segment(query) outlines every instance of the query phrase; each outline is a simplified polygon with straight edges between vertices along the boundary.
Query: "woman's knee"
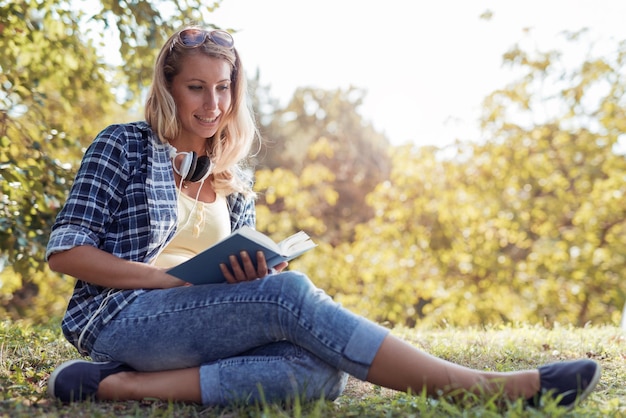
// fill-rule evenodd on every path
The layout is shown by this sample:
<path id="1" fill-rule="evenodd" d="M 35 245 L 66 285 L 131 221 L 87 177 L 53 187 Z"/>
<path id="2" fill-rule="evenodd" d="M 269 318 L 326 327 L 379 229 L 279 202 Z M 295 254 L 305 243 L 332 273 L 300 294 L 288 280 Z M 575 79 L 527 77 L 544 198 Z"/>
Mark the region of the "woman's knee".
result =
<path id="1" fill-rule="evenodd" d="M 304 273 L 297 271 L 284 271 L 286 272 L 277 273 L 273 275 L 269 276 L 263 280 L 277 280 L 284 284 L 282 286 L 291 286 L 297 289 L 301 289 L 308 290 L 315 287 L 310 279 Z"/>
<path id="2" fill-rule="evenodd" d="M 316 288 L 310 279 L 305 274 L 295 271 L 289 271 L 276 274 L 263 279 L 268 287 L 275 287 L 275 291 L 284 299 L 290 299 L 294 304 L 299 305 L 307 298 L 315 295 L 324 294 L 320 289 Z"/>

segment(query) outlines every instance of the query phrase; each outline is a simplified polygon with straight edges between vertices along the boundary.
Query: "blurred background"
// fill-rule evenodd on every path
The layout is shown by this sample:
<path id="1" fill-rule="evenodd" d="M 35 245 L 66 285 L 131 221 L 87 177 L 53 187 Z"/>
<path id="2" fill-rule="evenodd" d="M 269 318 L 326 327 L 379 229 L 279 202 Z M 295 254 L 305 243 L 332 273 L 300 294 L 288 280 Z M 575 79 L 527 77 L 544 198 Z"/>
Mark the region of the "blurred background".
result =
<path id="1" fill-rule="evenodd" d="M 0 1 L 0 310 L 4 318 L 40 322 L 57 321 L 65 308 L 75 279 L 50 273 L 43 259 L 50 227 L 64 200 L 86 146 L 107 124 L 143 119 L 143 101 L 159 46 L 182 24 L 195 23 L 232 30 L 251 86 L 251 99 L 262 134 L 262 152 L 257 156 L 258 228 L 279 240 L 302 228 L 321 245 L 290 265 L 303 271 L 344 305 L 376 321 L 392 325 L 471 325 L 513 323 L 619 324 L 626 296 L 622 278 L 626 272 L 626 70 L 626 29 L 618 19 L 626 14 L 626 4 L 618 0 L 527 2 L 521 3 L 453 0 L 413 4 L 405 2 L 256 0 L 188 1 Z"/>

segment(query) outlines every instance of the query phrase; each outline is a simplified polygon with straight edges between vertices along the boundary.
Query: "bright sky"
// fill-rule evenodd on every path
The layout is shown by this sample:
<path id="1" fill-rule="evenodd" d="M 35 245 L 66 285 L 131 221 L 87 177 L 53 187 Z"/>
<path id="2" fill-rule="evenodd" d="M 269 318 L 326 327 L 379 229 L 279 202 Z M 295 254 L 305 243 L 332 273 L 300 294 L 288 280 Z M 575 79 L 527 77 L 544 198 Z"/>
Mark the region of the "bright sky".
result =
<path id="1" fill-rule="evenodd" d="M 540 50 L 558 47 L 558 33 L 589 28 L 596 38 L 626 40 L 626 0 L 433 0 L 307 0 L 223 0 L 221 5 L 211 16 L 211 22 L 222 28 L 236 29 L 235 42 L 250 76 L 259 68 L 262 84 L 271 86 L 270 94 L 285 105 L 298 87 L 311 87 L 327 89 L 346 88 L 351 85 L 368 91 L 365 101 L 359 112 L 394 144 L 414 142 L 420 145 L 432 144 L 442 146 L 456 140 L 476 140 L 480 138 L 476 125 L 482 99 L 494 90 L 505 86 L 514 77 L 502 65 L 502 55 L 515 44 L 525 39 L 525 28 L 532 31 L 532 39 Z M 486 10 L 494 13 L 490 21 L 479 18 Z"/>

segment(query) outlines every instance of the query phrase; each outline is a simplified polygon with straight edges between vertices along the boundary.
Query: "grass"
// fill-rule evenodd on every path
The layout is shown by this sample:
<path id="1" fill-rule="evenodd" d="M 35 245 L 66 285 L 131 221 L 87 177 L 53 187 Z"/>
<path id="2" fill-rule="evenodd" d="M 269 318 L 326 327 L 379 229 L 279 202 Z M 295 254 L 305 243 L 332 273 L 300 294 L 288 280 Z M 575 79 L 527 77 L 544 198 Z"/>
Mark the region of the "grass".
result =
<path id="1" fill-rule="evenodd" d="M 595 392 L 583 403 L 568 413 L 549 402 L 542 410 L 525 409 L 522 402 L 504 403 L 497 397 L 486 397 L 463 395 L 459 401 L 453 403 L 448 399 L 432 399 L 421 394 L 409 395 L 392 391 L 352 379 L 343 395 L 334 402 L 320 401 L 303 403 L 296 400 L 287 404 L 267 404 L 216 408 L 148 400 L 141 402 L 108 402 L 62 405 L 46 397 L 46 384 L 49 375 L 57 364 L 77 356 L 75 351 L 63 338 L 56 323 L 44 326 L 31 326 L 10 322 L 0 322 L 0 417 L 9 417 L 261 417 L 265 418 L 286 417 L 463 417 L 626 417 L 626 369 L 625 365 L 626 335 L 620 328 L 608 326 L 591 326 L 583 328 L 556 326 L 550 329 L 526 325 L 472 329 L 413 329 L 395 328 L 392 333 L 437 356 L 472 367 L 486 370 L 509 371 L 535 367 L 547 362 L 584 357 L 595 359 L 603 365 L 603 376 Z"/>

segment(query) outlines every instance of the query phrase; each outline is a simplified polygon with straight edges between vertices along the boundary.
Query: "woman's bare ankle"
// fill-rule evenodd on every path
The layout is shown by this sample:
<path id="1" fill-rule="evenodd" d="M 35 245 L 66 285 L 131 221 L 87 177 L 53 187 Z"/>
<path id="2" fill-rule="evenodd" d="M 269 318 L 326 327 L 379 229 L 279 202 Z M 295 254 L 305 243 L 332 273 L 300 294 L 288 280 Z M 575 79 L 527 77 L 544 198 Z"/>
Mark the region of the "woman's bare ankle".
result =
<path id="1" fill-rule="evenodd" d="M 520 398 L 525 399 L 531 398 L 539 392 L 540 388 L 539 374 L 537 370 L 525 370 L 527 371 L 511 372 L 511 376 L 505 385 L 505 392 L 508 399 L 515 400 Z"/>
<path id="2" fill-rule="evenodd" d="M 138 372 L 127 371 L 110 375 L 101 381 L 98 387 L 97 398 L 100 400 L 137 400 L 133 396 L 132 392 L 133 384 L 132 386 L 133 375 Z"/>

